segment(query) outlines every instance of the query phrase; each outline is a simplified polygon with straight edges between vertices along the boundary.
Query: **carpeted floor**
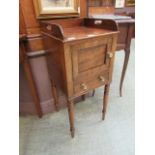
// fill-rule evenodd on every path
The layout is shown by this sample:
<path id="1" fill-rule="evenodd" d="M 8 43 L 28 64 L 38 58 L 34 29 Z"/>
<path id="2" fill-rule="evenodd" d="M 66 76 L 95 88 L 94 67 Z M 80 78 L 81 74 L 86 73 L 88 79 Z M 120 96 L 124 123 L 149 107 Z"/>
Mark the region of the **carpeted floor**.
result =
<path id="1" fill-rule="evenodd" d="M 134 61 L 135 43 L 132 39 L 131 54 L 128 67 L 124 83 L 123 93 L 123 97 L 119 97 L 119 84 L 121 72 L 123 61 L 124 52 L 117 52 L 116 55 L 114 71 L 113 80 L 110 91 L 110 98 L 105 121 L 101 121 L 102 98 L 103 96 L 103 88 L 97 89 L 94 97 L 90 97 L 86 99 L 86 101 L 76 104 L 75 109 L 75 120 L 76 134 L 74 140 L 70 136 L 69 129 L 68 114 L 67 109 L 64 109 L 59 112 L 51 114 L 46 115 L 41 119 L 34 116 L 20 117 L 20 155 L 134 155 L 134 98 L 135 94 L 134 87 L 134 79 L 135 75 L 134 68 Z"/>

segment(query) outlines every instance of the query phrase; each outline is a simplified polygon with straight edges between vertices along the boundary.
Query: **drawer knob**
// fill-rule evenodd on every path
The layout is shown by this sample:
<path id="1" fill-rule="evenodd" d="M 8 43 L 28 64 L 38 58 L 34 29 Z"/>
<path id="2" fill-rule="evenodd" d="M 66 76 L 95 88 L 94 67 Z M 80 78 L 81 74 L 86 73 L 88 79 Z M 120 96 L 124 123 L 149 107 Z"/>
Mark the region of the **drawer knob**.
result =
<path id="1" fill-rule="evenodd" d="M 108 54 L 109 58 L 112 58 L 113 57 L 113 53 L 111 52 L 106 53 Z"/>
<path id="2" fill-rule="evenodd" d="M 87 90 L 87 86 L 84 82 L 83 84 L 82 82 L 81 87 L 83 90 Z"/>
<path id="3" fill-rule="evenodd" d="M 102 82 L 106 81 L 104 80 L 106 79 L 102 76 L 99 76 L 99 80 Z"/>

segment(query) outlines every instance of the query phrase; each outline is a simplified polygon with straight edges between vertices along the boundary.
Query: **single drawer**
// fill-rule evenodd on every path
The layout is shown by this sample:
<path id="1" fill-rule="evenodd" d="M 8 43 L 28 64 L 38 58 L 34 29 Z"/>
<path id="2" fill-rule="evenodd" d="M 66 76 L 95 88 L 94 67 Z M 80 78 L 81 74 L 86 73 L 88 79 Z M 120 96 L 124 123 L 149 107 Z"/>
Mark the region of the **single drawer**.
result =
<path id="1" fill-rule="evenodd" d="M 108 69 L 103 68 L 103 66 L 99 67 L 98 67 L 87 71 L 82 73 L 75 78 L 77 79 L 74 79 L 74 94 L 81 94 L 85 92 L 96 88 L 100 86 L 104 85 L 109 82 L 109 74 Z"/>

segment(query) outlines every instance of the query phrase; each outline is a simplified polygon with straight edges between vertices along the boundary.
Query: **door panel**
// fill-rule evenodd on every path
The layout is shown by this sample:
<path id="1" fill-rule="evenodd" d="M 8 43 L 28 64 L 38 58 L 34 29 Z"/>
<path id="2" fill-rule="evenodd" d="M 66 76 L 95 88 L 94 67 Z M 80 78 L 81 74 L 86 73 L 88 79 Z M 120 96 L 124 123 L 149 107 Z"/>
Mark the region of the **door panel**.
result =
<path id="1" fill-rule="evenodd" d="M 108 70 L 110 66 L 110 59 L 108 55 L 108 52 L 111 52 L 112 40 L 111 38 L 104 38 L 106 39 L 94 40 L 90 40 L 86 42 L 84 42 L 80 44 L 74 45 L 71 47 L 72 55 L 73 73 L 74 93 L 80 93 L 81 91 L 85 91 L 88 89 L 93 89 L 108 82 L 109 77 L 108 74 Z M 87 89 L 82 89 L 81 85 L 83 84 L 86 85 Z M 103 82 L 101 79 L 99 78 L 103 78 Z"/>

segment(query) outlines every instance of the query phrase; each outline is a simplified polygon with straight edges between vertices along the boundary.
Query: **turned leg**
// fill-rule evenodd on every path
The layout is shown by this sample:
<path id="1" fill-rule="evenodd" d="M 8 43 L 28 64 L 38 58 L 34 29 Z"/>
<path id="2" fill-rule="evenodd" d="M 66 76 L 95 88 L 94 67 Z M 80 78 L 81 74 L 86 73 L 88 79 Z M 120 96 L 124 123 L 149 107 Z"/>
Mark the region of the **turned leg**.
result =
<path id="1" fill-rule="evenodd" d="M 92 93 L 93 98 L 95 94 L 95 88 Z"/>
<path id="2" fill-rule="evenodd" d="M 70 127 L 71 137 L 74 138 L 75 129 L 74 126 L 74 102 L 72 101 L 68 101 L 68 113 L 69 117 Z"/>
<path id="3" fill-rule="evenodd" d="M 105 118 L 106 111 L 108 103 L 109 93 L 110 84 L 106 84 L 108 85 L 105 85 L 104 96 L 103 101 L 103 105 L 102 116 L 102 120 L 106 119 Z"/>
<path id="4" fill-rule="evenodd" d="M 53 81 L 52 79 L 51 81 L 52 93 L 53 99 L 54 97 L 54 102 L 56 111 L 59 111 L 58 104 L 58 98 L 56 86 L 54 82 Z"/>
<path id="5" fill-rule="evenodd" d="M 85 101 L 86 97 L 85 93 L 83 96 L 82 94 L 82 100 Z"/>
<path id="6" fill-rule="evenodd" d="M 39 117 L 41 118 L 43 114 L 42 111 L 40 103 L 39 94 L 38 96 L 36 85 L 35 87 L 35 83 L 33 79 L 31 70 L 29 65 L 28 60 L 25 60 L 23 63 L 24 70 L 26 77 L 28 81 L 29 86 L 33 99 L 36 109 L 37 112 Z"/>
<path id="7" fill-rule="evenodd" d="M 122 91 L 123 83 L 126 71 L 127 67 L 130 54 L 130 49 L 126 50 L 125 51 L 125 55 L 123 67 L 121 77 L 120 83 L 120 87 L 119 92 L 120 90 L 120 95 L 122 98 Z"/>

